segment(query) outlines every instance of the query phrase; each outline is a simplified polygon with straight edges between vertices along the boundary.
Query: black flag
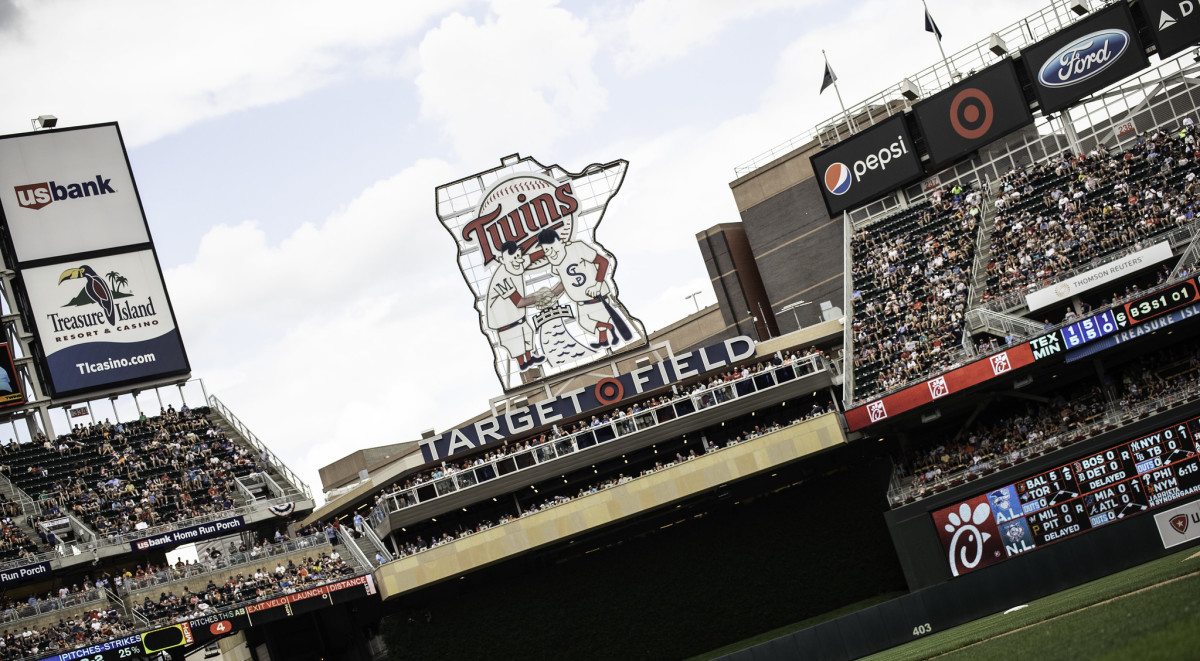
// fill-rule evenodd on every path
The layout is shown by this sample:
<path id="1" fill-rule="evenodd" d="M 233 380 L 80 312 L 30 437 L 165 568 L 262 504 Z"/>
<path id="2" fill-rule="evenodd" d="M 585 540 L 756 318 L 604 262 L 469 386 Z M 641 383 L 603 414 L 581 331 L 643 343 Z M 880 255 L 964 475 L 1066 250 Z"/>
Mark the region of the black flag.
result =
<path id="1" fill-rule="evenodd" d="M 836 82 L 837 78 L 827 60 L 822 84 L 820 92 L 821 94 L 828 87 Z"/>
<path id="2" fill-rule="evenodd" d="M 942 34 L 934 21 L 927 8 L 925 10 L 925 30 L 934 34 L 939 42 L 942 40 Z"/>

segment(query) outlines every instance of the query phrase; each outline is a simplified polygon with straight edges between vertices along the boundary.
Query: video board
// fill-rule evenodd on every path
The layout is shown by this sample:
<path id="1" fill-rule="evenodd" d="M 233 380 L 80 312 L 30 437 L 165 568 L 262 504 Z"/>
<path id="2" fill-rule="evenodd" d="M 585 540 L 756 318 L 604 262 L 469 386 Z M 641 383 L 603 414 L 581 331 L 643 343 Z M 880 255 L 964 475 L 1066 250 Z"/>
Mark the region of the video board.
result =
<path id="1" fill-rule="evenodd" d="M 1151 330 L 1193 317 L 1198 313 L 1197 304 L 1200 300 L 1200 285 L 1195 278 L 1189 278 L 1077 321 L 1054 332 L 1029 340 L 1035 360 L 1042 360 L 1124 331 L 1130 331 L 1128 339 L 1133 339 L 1147 332 L 1142 325 L 1154 321 Z M 1104 346 L 1111 346 L 1120 342 L 1116 341 Z"/>
<path id="2" fill-rule="evenodd" d="M 893 190 L 922 176 L 923 170 L 903 115 L 896 114 L 850 138 L 809 158 L 828 211 L 831 216 L 873 201 Z"/>
<path id="3" fill-rule="evenodd" d="M 931 513 L 953 576 L 957 576 L 1146 511 L 1150 511 L 1200 492 L 1200 418 L 1192 418 L 1066 463 Z"/>
<path id="4" fill-rule="evenodd" d="M 939 168 L 1032 122 L 1033 118 L 1017 77 L 1015 64 L 1011 58 L 1004 58 L 998 63 L 914 105 L 913 114 L 925 139 L 926 150 L 934 167 Z"/>
<path id="5" fill-rule="evenodd" d="M 1046 115 L 1068 107 L 1083 97 L 1119 81 L 1147 67 L 1148 62 L 1127 2 L 1120 2 L 1095 12 L 1090 16 L 1021 51 L 1021 57 L 1039 102 L 1041 114 Z"/>

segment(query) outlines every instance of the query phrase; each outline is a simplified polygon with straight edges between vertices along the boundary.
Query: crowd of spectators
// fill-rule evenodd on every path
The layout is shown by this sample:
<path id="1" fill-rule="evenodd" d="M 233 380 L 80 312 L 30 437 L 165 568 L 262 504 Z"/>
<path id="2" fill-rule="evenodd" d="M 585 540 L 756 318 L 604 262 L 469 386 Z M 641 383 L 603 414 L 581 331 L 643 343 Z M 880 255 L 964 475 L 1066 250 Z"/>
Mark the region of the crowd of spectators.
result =
<path id="1" fill-rule="evenodd" d="M 28 657 L 51 656 L 60 652 L 100 643 L 127 635 L 132 631 L 129 623 L 123 620 L 114 606 L 103 609 L 96 609 L 68 618 L 60 619 L 57 623 L 34 627 L 6 629 L 0 634 L 0 661 L 14 661 Z"/>
<path id="2" fill-rule="evenodd" d="M 1073 435 L 1090 423 L 1103 419 L 1106 413 L 1128 411 L 1148 402 L 1161 401 L 1167 394 L 1200 389 L 1200 346 L 1189 344 L 1185 346 L 1167 348 L 1126 365 L 1113 375 L 1083 381 L 1068 389 L 1055 392 L 1048 401 L 1028 403 L 985 416 L 966 430 L 954 432 L 952 436 L 926 444 L 896 461 L 903 486 L 913 489 L 916 496 L 926 495 L 928 486 L 947 477 L 992 466 L 1048 439 Z"/>
<path id="3" fill-rule="evenodd" d="M 722 403 L 734 397 L 729 387 L 743 380 L 756 378 L 780 367 L 796 365 L 798 369 L 808 369 L 805 359 L 825 356 L 823 351 L 813 346 L 781 352 L 767 361 L 725 370 L 682 387 L 675 388 L 669 393 L 632 402 L 624 407 L 617 407 L 561 427 L 557 425 L 546 431 L 520 440 L 507 441 L 484 453 L 458 460 L 448 461 L 412 475 L 377 494 L 375 505 L 379 506 L 390 495 L 401 508 L 417 504 L 417 499 L 409 492 L 419 487 L 450 475 L 461 474 L 460 483 L 464 487 L 474 484 L 475 478 L 468 472 L 510 456 L 520 454 L 536 448 L 544 448 L 537 461 L 554 458 L 556 451 L 559 455 L 574 451 L 573 437 L 591 430 L 611 425 L 622 435 L 673 419 L 680 414 Z M 438 496 L 455 490 L 454 486 L 444 481 L 438 483 Z M 678 414 L 673 404 L 690 400 L 689 408 Z"/>
<path id="4" fill-rule="evenodd" d="M 226 609 L 241 603 L 272 597 L 279 594 L 289 594 L 346 578 L 357 573 L 355 568 L 345 562 L 336 551 L 306 557 L 301 561 L 276 562 L 274 566 L 261 566 L 251 573 L 238 573 L 219 583 L 211 579 L 203 589 L 195 592 L 185 587 L 178 595 L 172 590 L 162 592 L 157 600 L 147 596 L 134 605 L 134 610 L 154 623 L 169 621 L 181 622 L 215 611 Z"/>
<path id="5" fill-rule="evenodd" d="M 1129 149 L 1113 155 L 1102 144 L 1084 155 L 1066 154 L 1044 163 L 1015 168 L 1004 175 L 995 201 L 996 213 L 991 239 L 986 299 L 1033 286 L 1046 286 L 1058 275 L 1126 248 L 1140 248 L 1147 240 L 1166 231 L 1193 222 L 1200 197 L 1197 162 L 1200 155 L 1194 132 L 1185 128 L 1176 132 L 1156 130 L 1139 137 Z"/>
<path id="6" fill-rule="evenodd" d="M 856 231 L 852 239 L 853 317 L 855 399 L 864 399 L 953 364 L 952 351 L 960 344 L 970 287 L 970 274 L 975 251 L 976 228 L 981 213 L 982 193 L 957 187 L 935 191 L 926 202 Z"/>
<path id="7" fill-rule="evenodd" d="M 0 521 L 0 561 L 5 561 L 31 557 L 37 554 L 37 546 L 11 516 L 4 516 Z"/>
<path id="8" fill-rule="evenodd" d="M 101 422 L 77 426 L 69 433 L 52 440 L 39 436 L 30 447 L 0 446 L 15 473 L 12 480 L 34 497 L 45 520 L 71 513 L 111 541 L 142 529 L 224 511 L 235 507 L 233 478 L 264 470 L 264 466 L 251 450 L 230 440 L 221 428 L 210 423 L 201 412 L 184 407 L 178 412 L 172 407 L 164 409 L 157 417 L 122 423 Z"/>

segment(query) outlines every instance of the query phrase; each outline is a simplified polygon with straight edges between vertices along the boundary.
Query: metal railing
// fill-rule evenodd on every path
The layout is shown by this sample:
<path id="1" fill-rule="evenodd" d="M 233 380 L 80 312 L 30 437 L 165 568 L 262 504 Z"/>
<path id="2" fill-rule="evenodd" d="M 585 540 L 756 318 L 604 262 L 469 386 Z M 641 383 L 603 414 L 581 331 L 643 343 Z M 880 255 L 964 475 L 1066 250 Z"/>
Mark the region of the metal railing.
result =
<path id="1" fill-rule="evenodd" d="M 1185 226 L 1172 229 L 1139 239 L 1135 245 L 1125 247 L 1093 259 L 1086 263 L 1035 282 L 1030 282 L 1015 290 L 990 298 L 983 303 L 983 307 L 999 312 L 1012 313 L 1026 308 L 1026 294 L 1052 286 L 1062 281 L 1103 266 L 1145 248 L 1146 244 L 1168 241 L 1173 249 L 1183 244 L 1190 243 L 1197 232 L 1196 223 L 1192 222 Z"/>
<path id="2" fill-rule="evenodd" d="M 57 597 L 42 599 L 37 599 L 32 603 L 27 603 L 10 607 L 0 612 L 0 622 L 13 622 L 23 619 L 36 617 L 72 608 L 93 604 L 104 600 L 104 591 L 100 588 L 92 588 L 92 589 L 71 594 L 64 597 Z"/>
<path id="3" fill-rule="evenodd" d="M 340 525 L 335 527 L 337 537 L 341 543 L 364 571 L 370 571 L 377 565 L 369 560 L 354 540 L 351 530 Z"/>
<path id="4" fill-rule="evenodd" d="M 1105 310 L 1117 308 L 1127 301 L 1146 296 L 1158 291 L 1171 287 L 1179 281 L 1169 279 L 1163 283 L 1147 289 L 1132 293 L 1126 296 L 1118 296 L 1115 301 L 1103 306 L 1094 308 L 1084 317 L 1070 318 L 1054 324 L 1047 325 L 1043 324 L 1043 332 L 1029 338 L 1032 339 L 1052 333 L 1062 328 L 1077 322 L 1081 319 L 1093 317 Z M 916 379 L 894 386 L 887 390 L 876 393 L 867 398 L 859 399 L 846 405 L 849 409 L 863 404 L 869 401 L 877 401 L 889 395 L 927 380 L 956 368 L 961 365 L 951 365 L 941 370 L 930 372 Z M 980 351 L 975 354 L 979 357 L 984 357 L 1005 351 L 1012 347 L 1005 345 L 986 351 Z"/>
<path id="5" fill-rule="evenodd" d="M 175 522 L 122 533 L 114 533 L 98 537 L 96 541 L 82 545 L 80 550 L 101 550 L 106 547 L 123 545 L 135 540 L 153 536 L 173 530 L 185 528 L 216 520 L 239 516 L 245 516 L 272 506 L 293 501 L 299 498 L 299 494 L 263 501 L 256 501 L 251 505 L 245 505 L 202 515 L 188 519 Z"/>
<path id="6" fill-rule="evenodd" d="M 1147 417 L 1154 412 L 1161 412 L 1200 396 L 1200 385 L 1185 385 L 1161 397 L 1126 408 L 1107 406 L 1103 415 L 1091 422 L 1051 436 L 972 466 L 917 484 L 904 485 L 902 480 L 897 477 L 890 486 L 888 496 L 892 508 L 918 500 L 974 480 L 981 476 L 1018 464 L 1066 446 L 1121 427 L 1131 422 Z M 906 479 L 916 479 L 917 475 L 909 475 Z"/>
<path id="7" fill-rule="evenodd" d="M 844 140 L 853 134 L 846 127 L 847 117 L 867 119 L 868 125 L 875 123 L 874 116 L 886 111 L 888 116 L 908 108 L 911 104 L 904 95 L 906 87 L 902 81 L 852 106 L 812 128 L 736 167 L 735 176 L 741 177 L 800 147 L 819 141 L 823 146 Z M 940 62 L 904 79 L 917 87 L 920 98 L 926 98 L 958 82 L 961 78 L 998 62 L 1000 58 L 989 50 L 990 36 L 947 57 L 945 62 Z M 1051 0 L 1050 5 L 1001 30 L 995 32 L 1005 43 L 1008 53 L 1013 53 L 1083 18 L 1069 9 L 1069 0 Z"/>
<path id="8" fill-rule="evenodd" d="M 384 562 L 394 559 L 393 555 L 387 548 L 370 525 L 362 525 L 364 537 L 384 556 Z"/>
<path id="9" fill-rule="evenodd" d="M 669 422 L 689 416 L 703 410 L 758 393 L 821 371 L 837 372 L 836 366 L 822 355 L 816 354 L 795 359 L 791 362 L 692 393 L 680 394 L 669 402 L 609 421 L 581 431 L 549 439 L 531 448 L 508 452 L 502 456 L 384 495 L 371 513 L 369 520 L 372 526 L 378 526 L 390 513 L 501 477 L 520 472 L 537 465 Z"/>
<path id="10" fill-rule="evenodd" d="M 152 587 L 179 582 L 211 574 L 222 573 L 235 568 L 259 563 L 265 559 L 307 549 L 314 549 L 323 546 L 333 548 L 323 533 L 315 534 L 284 542 L 274 542 L 262 545 L 258 552 L 232 552 L 216 561 L 205 561 L 186 565 L 181 568 L 170 568 L 139 579 L 125 579 L 119 589 L 121 595 L 128 595 Z"/>
<path id="11" fill-rule="evenodd" d="M 267 457 L 267 464 L 276 470 L 296 489 L 304 494 L 308 500 L 312 498 L 309 486 L 302 480 L 285 464 L 279 459 L 278 455 L 268 449 L 248 427 L 227 407 L 214 395 L 209 395 L 208 400 L 210 408 L 215 411 L 229 424 L 249 443 L 264 456 Z"/>

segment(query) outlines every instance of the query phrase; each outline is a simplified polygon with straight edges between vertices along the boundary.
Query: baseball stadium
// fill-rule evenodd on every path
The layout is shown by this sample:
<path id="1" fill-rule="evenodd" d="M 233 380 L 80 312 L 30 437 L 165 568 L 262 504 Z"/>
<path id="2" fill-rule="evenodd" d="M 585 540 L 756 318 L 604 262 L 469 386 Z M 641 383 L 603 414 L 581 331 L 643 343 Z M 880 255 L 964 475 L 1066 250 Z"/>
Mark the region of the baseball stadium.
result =
<path id="1" fill-rule="evenodd" d="M 118 123 L 63 127 L 46 115 L 36 131 L 0 137 L 4 351 L 0 351 L 0 422 L 15 440 L 0 448 L 0 661 L 136 660 L 725 659 L 1127 658 L 1200 659 L 1200 141 L 1200 14 L 1192 0 L 1056 0 L 1010 26 L 981 26 L 977 41 L 832 116 L 731 169 L 729 188 L 741 217 L 694 235 L 717 302 L 652 332 L 620 302 L 618 260 L 595 231 L 628 174 L 624 159 L 574 168 L 512 153 L 493 167 L 435 188 L 429 208 L 445 228 L 495 363 L 463 378 L 500 381 L 494 396 L 456 426 L 355 449 L 320 469 L 320 494 L 193 373 Z M 838 82 L 827 62 L 822 91 Z"/>

